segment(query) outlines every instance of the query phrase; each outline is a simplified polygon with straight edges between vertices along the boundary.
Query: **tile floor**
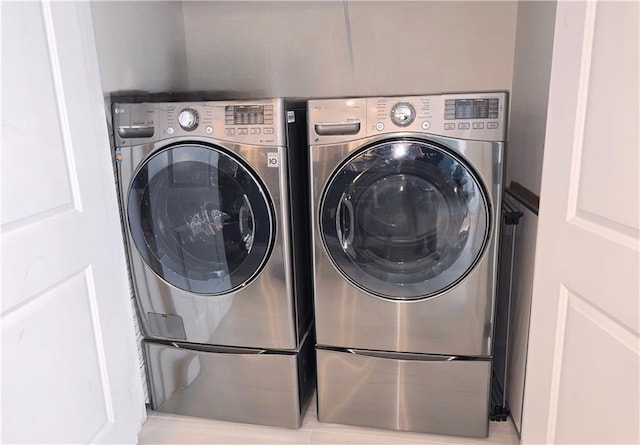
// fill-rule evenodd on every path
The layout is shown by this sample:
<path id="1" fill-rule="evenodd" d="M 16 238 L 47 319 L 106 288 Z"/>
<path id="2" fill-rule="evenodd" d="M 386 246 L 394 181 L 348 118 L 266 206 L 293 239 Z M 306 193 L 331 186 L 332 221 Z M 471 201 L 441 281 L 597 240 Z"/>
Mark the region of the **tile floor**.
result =
<path id="1" fill-rule="evenodd" d="M 187 417 L 150 411 L 139 435 L 139 444 L 264 444 L 378 444 L 397 445 L 410 444 L 502 444 L 515 445 L 520 443 L 512 422 L 491 422 L 489 439 L 475 439 L 449 436 L 401 432 L 355 427 L 333 424 L 321 423 L 317 421 L 315 398 L 311 402 L 300 430 L 293 430 Z"/>

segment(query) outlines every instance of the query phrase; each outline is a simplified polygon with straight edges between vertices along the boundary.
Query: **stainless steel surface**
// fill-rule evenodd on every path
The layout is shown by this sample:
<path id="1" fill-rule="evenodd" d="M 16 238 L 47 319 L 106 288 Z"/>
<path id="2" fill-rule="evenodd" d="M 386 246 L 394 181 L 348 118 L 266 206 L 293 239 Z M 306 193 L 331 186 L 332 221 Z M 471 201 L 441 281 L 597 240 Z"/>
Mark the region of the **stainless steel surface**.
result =
<path id="1" fill-rule="evenodd" d="M 144 330 L 148 337 L 182 340 L 197 343 L 294 350 L 309 324 L 297 326 L 296 306 L 301 306 L 295 299 L 311 299 L 310 295 L 294 295 L 292 250 L 290 244 L 291 231 L 289 169 L 283 101 L 274 101 L 114 104 L 115 127 L 138 125 L 154 126 L 156 131 L 150 140 L 124 139 L 116 135 L 117 150 L 121 159 L 117 167 L 123 206 L 126 236 L 133 277 L 133 282 Z M 274 245 L 262 270 L 253 280 L 229 294 L 213 296 L 199 295 L 175 287 L 153 271 L 137 250 L 129 227 L 126 203 L 130 184 L 141 164 L 155 153 L 170 145 L 186 142 L 212 144 L 244 161 L 263 185 L 274 210 Z M 246 127 L 225 124 L 225 107 L 240 104 L 272 106 L 274 112 L 273 133 L 267 136 L 255 134 L 227 136 L 224 129 Z M 168 319 L 182 318 L 185 334 L 176 338 L 164 337 L 162 331 L 172 331 L 168 326 L 152 329 L 148 314 L 153 314 L 155 326 L 163 314 Z M 193 131 L 187 132 L 176 122 L 179 112 L 185 109 L 198 110 L 200 122 Z M 207 126 L 214 128 L 212 136 L 207 136 Z M 174 128 L 171 138 L 166 132 L 166 128 Z M 276 168 L 270 162 L 277 159 Z M 247 141 L 257 143 L 251 146 Z"/>
<path id="2" fill-rule="evenodd" d="M 419 96 L 364 98 L 325 99 L 311 100 L 308 105 L 309 137 L 310 145 L 326 145 L 358 140 L 403 131 L 467 140 L 500 142 L 506 140 L 507 130 L 506 122 L 508 101 L 506 92 L 465 93 Z M 463 99 L 499 99 L 498 118 L 459 119 L 445 119 L 446 101 Z M 349 138 L 344 134 L 323 134 L 316 131 L 316 125 L 327 127 L 333 124 L 351 124 L 360 122 L 360 131 L 349 133 Z M 408 114 L 412 109 L 416 112 L 401 125 L 396 122 L 398 109 Z"/>
<path id="3" fill-rule="evenodd" d="M 463 361 L 476 360 L 471 358 L 462 356 L 432 355 L 434 354 L 401 353 L 395 352 L 365 350 L 361 349 L 349 348 L 344 350 L 336 350 L 336 352 L 346 352 L 357 355 L 372 357 L 389 359 L 406 360 L 431 361 Z"/>
<path id="4" fill-rule="evenodd" d="M 490 385 L 500 209 L 502 190 L 504 140 L 506 136 L 506 92 L 406 97 L 353 98 L 314 100 L 308 102 L 313 233 L 315 303 L 317 342 L 319 420 L 379 428 L 481 437 L 488 435 Z M 401 245 L 420 247 L 415 255 L 432 255 L 437 249 L 413 243 L 418 234 L 395 228 L 431 225 L 435 238 L 456 221 L 453 216 L 442 220 L 414 212 L 419 197 L 436 189 L 438 181 L 466 202 L 459 233 L 466 233 L 455 246 L 456 259 L 432 265 L 434 276 L 409 278 L 411 263 L 427 265 L 426 257 L 415 258 L 399 248 L 400 255 L 380 254 L 353 247 L 355 209 L 344 220 L 335 198 L 361 206 L 368 194 L 352 185 L 361 180 L 363 189 L 386 180 L 390 184 L 393 175 L 401 175 L 396 195 L 407 202 L 397 208 L 406 213 L 406 222 L 401 218 L 384 220 L 379 233 L 367 227 L 378 227 L 366 218 L 379 215 L 361 210 L 360 237 L 364 246 L 367 237 L 387 239 L 396 236 Z M 330 129 L 332 123 L 361 125 L 357 133 L 316 131 L 318 124 Z M 382 192 L 369 199 L 377 209 L 396 209 Z M 409 193 L 405 176 L 434 175 Z M 467 255 L 466 275 L 448 271 Z M 483 218 L 472 217 L 469 201 L 483 202 L 475 212 Z M 419 201 L 428 214 L 438 209 L 428 203 Z M 351 254 L 353 250 L 368 256 L 365 261 Z M 388 267 L 390 280 L 384 280 L 382 267 Z M 372 240 L 370 246 L 393 246 Z M 471 192 L 467 187 L 469 181 L 478 182 Z M 461 277 L 456 281 L 445 279 L 446 275 Z M 443 212 L 453 215 L 457 210 L 452 207 Z M 346 268 L 343 261 L 351 261 L 354 267 Z M 424 146 L 438 147 L 426 152 Z M 480 229 L 488 220 L 488 230 Z M 461 119 L 469 115 L 475 119 Z"/>
<path id="5" fill-rule="evenodd" d="M 191 109 L 187 108 L 182 110 L 178 116 L 178 122 L 183 129 L 187 131 L 191 131 L 195 129 L 199 123 L 199 116 L 196 110 Z"/>
<path id="6" fill-rule="evenodd" d="M 314 387 L 315 364 L 312 338 L 309 334 L 298 350 L 289 352 L 279 351 L 255 350 L 177 343 L 144 341 L 145 351 L 150 368 L 149 374 L 151 385 L 153 409 L 170 413 L 215 419 L 292 428 L 300 426 Z"/>
<path id="7" fill-rule="evenodd" d="M 282 120 L 283 100 L 261 99 L 263 100 L 241 101 L 181 102 L 151 103 L 114 103 L 114 127 L 116 131 L 115 146 L 120 147 L 147 144 L 175 137 L 206 137 L 227 143 L 268 147 L 286 146 L 285 126 Z M 265 123 L 227 124 L 227 107 L 244 106 L 267 107 L 273 119 Z M 181 117 L 193 126 L 183 129 Z M 151 128 L 155 129 L 150 137 L 147 131 Z"/>
<path id="8" fill-rule="evenodd" d="M 337 123 L 315 124 L 314 129 L 317 134 L 322 135 L 342 135 L 357 134 L 360 130 L 360 122 L 339 122 Z"/>
<path id="9" fill-rule="evenodd" d="M 303 282 L 309 275 L 311 258 L 305 235 L 309 230 L 307 200 L 307 187 L 292 186 L 291 180 L 306 181 L 305 110 L 299 102 L 261 101 L 152 103 L 118 104 L 113 106 L 116 144 L 115 154 L 127 245 L 136 300 L 147 339 L 144 343 L 153 409 L 185 415 L 292 428 L 299 428 L 315 385 L 315 360 L 310 287 Z M 271 249 L 262 250 L 256 268 L 240 274 L 239 285 L 195 288 L 196 278 L 184 285 L 167 272 L 175 272 L 162 256 L 149 257 L 129 223 L 153 226 L 152 235 L 143 239 L 154 250 L 163 228 L 150 217 L 135 216 L 138 207 L 154 202 L 146 190 L 168 168 L 167 190 L 159 188 L 158 194 L 171 190 L 205 190 L 205 197 L 185 195 L 190 204 L 208 225 L 195 227 L 215 238 L 221 231 L 223 213 L 219 205 L 228 196 L 243 209 L 249 206 L 250 217 L 232 223 L 239 236 L 231 241 L 249 256 L 257 251 L 257 218 L 261 221 L 263 245 L 272 240 Z M 191 253 L 184 246 L 196 232 L 188 231 L 182 236 L 182 226 L 193 222 L 190 212 L 178 214 L 179 224 L 166 223 L 178 235 L 174 240 L 185 257 Z M 223 172 L 249 185 L 237 196 L 224 192 Z M 215 281 L 232 269 L 223 260 L 213 279 L 207 275 L 217 262 L 205 262 L 203 282 Z M 232 256 L 225 241 L 219 242 L 223 257 Z M 190 271 L 185 260 L 180 271 L 189 277 Z M 205 172 L 185 162 L 201 162 Z M 166 215 L 160 212 L 157 219 L 164 224 Z M 202 207 L 209 199 L 213 209 Z M 158 198 L 156 206 L 163 207 L 163 200 Z M 134 204 L 129 208 L 130 193 Z"/>
<path id="10" fill-rule="evenodd" d="M 387 429 L 480 437 L 487 437 L 489 429 L 488 402 L 491 364 L 491 360 L 453 361 L 446 357 L 441 360 L 435 360 L 431 357 L 419 361 L 413 354 L 409 359 L 376 357 L 351 353 L 317 349 L 318 371 L 318 416 L 320 421 Z"/>
<path id="11" fill-rule="evenodd" d="M 456 286 L 444 294 L 428 300 L 398 302 L 377 298 L 358 289 L 346 281 L 330 260 L 322 243 L 318 220 L 318 206 L 326 184 L 332 173 L 349 155 L 368 143 L 381 140 L 388 136 L 380 136 L 343 144 L 334 144 L 326 146 L 312 145 L 311 151 L 314 264 L 315 306 L 317 341 L 321 345 L 406 352 L 484 356 L 491 355 L 492 326 L 495 286 L 498 222 L 502 185 L 502 163 L 503 143 L 458 140 L 421 133 L 404 132 L 392 133 L 393 137 L 410 137 L 436 142 L 458 153 L 473 166 L 489 195 L 491 206 L 491 239 L 482 257 L 471 273 Z"/>

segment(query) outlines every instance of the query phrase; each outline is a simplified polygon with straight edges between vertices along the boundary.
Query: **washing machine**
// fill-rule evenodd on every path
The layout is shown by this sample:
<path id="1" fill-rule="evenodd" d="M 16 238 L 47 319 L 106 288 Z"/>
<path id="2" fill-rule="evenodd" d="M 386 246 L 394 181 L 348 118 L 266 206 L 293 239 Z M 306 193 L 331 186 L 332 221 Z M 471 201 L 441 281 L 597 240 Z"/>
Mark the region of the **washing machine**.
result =
<path id="1" fill-rule="evenodd" d="M 122 101 L 112 104 L 117 178 L 134 293 L 144 334 L 152 406 L 155 410 L 227 420 L 298 428 L 314 385 L 312 314 L 312 289 L 308 279 L 311 273 L 306 136 L 306 107 L 302 101 L 269 100 L 176 102 Z"/>
<path id="2" fill-rule="evenodd" d="M 506 131 L 507 92 L 310 100 L 308 104 L 314 263 L 314 276 L 318 374 L 318 414 L 321 421 L 390 429 L 481 437 L 488 435 L 490 385 L 499 221 Z"/>

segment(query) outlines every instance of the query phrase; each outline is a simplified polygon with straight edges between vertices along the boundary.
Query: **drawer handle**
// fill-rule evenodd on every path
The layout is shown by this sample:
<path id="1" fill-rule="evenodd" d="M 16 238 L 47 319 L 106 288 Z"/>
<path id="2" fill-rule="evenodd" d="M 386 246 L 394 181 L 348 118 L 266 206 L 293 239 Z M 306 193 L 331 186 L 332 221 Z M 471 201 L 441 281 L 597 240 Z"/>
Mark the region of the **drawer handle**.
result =
<path id="1" fill-rule="evenodd" d="M 400 360 L 430 361 L 433 362 L 444 362 L 455 361 L 470 360 L 470 358 L 458 356 L 437 355 L 427 354 L 400 353 L 381 351 L 374 351 L 354 349 L 347 349 L 346 351 L 352 354 L 376 358 Z"/>
<path id="2" fill-rule="evenodd" d="M 357 122 L 349 122 L 329 123 L 315 124 L 315 130 L 318 135 L 328 136 L 333 135 L 354 135 L 360 132 L 361 125 L 359 121 Z"/>

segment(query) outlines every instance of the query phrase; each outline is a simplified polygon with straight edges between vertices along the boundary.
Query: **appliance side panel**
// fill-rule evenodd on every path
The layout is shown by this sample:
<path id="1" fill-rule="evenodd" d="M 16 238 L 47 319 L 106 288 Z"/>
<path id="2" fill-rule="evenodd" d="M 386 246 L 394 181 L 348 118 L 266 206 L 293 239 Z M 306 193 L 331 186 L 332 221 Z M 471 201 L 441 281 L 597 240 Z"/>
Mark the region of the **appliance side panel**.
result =
<path id="1" fill-rule="evenodd" d="M 306 127 L 306 108 L 304 104 L 294 104 L 286 108 L 287 146 L 288 169 L 290 209 L 291 251 L 293 262 L 291 266 L 293 279 L 298 342 L 301 342 L 313 319 L 313 291 L 311 279 L 312 273 L 312 265 L 310 240 L 311 236 L 311 227 L 309 201 L 309 183 L 307 138 Z"/>
<path id="2" fill-rule="evenodd" d="M 301 346 L 297 355 L 298 377 L 298 386 L 300 405 L 300 419 L 302 421 L 316 389 L 316 363 L 314 326 L 312 324 L 301 341 Z"/>

